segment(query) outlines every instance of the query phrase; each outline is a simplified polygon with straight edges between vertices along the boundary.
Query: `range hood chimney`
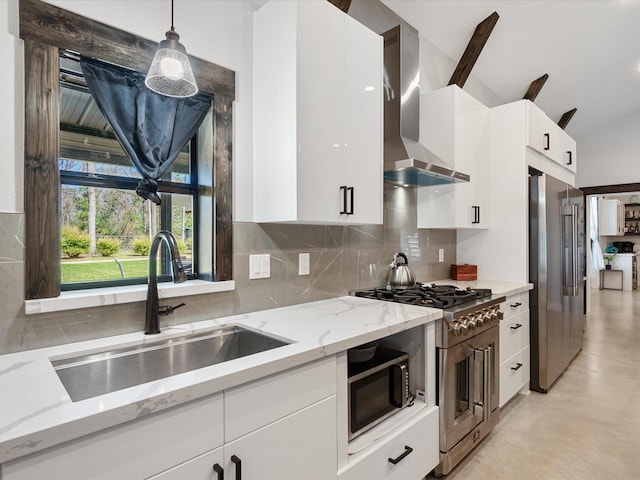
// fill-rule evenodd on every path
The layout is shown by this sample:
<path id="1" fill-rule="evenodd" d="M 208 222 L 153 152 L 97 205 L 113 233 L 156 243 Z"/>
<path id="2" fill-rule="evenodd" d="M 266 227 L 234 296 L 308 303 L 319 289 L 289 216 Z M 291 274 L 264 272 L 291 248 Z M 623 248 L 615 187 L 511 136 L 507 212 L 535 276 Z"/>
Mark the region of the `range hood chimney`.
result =
<path id="1" fill-rule="evenodd" d="M 419 134 L 419 73 L 419 38 L 416 30 L 403 23 L 383 33 L 384 45 L 384 180 L 397 185 L 416 187 L 438 185 L 470 181 L 470 176 L 452 169 L 436 155 L 418 142 Z"/>

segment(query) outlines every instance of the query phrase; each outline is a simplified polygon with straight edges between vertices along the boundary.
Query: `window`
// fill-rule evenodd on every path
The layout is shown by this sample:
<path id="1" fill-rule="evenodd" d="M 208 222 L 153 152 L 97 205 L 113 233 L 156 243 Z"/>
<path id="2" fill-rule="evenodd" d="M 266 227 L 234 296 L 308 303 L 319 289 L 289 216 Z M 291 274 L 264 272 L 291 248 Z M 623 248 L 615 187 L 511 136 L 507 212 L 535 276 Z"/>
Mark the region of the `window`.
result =
<path id="1" fill-rule="evenodd" d="M 62 185 L 60 166 L 61 147 L 66 148 L 60 140 L 60 52 L 71 51 L 139 71 L 146 71 L 156 50 L 157 43 L 105 25 L 39 0 L 21 0 L 18 5 L 20 12 L 20 34 L 25 46 L 25 162 L 24 175 L 25 197 L 25 296 L 27 300 L 55 297 L 59 295 L 62 283 L 60 266 L 61 240 L 60 228 Z M 198 277 L 210 281 L 232 280 L 231 156 L 232 150 L 232 105 L 235 95 L 235 75 L 233 71 L 193 57 L 191 63 L 200 89 L 213 94 L 213 107 L 197 134 L 198 143 L 189 150 L 189 158 L 197 151 L 198 161 L 195 171 L 197 178 L 197 200 L 192 209 L 192 221 L 200 227 L 198 233 L 190 232 L 197 244 L 192 248 L 197 251 Z M 179 203 L 178 191 L 172 178 L 166 186 L 166 194 Z M 87 185 L 73 185 L 69 181 L 64 188 L 79 189 Z M 170 216 L 165 214 L 165 221 L 170 223 Z M 116 185 L 116 190 L 129 190 Z M 109 151 L 112 163 L 116 161 Z"/>
<path id="2" fill-rule="evenodd" d="M 197 216 L 193 214 L 198 205 L 196 138 L 187 144 L 164 177 L 160 187 L 162 205 L 158 206 L 137 196 L 134 191 L 141 176 L 134 167 L 116 138 L 107 120 L 99 110 L 84 81 L 78 60 L 72 55 L 63 52 L 60 58 L 60 130 L 59 169 L 60 173 L 61 289 L 66 290 L 140 283 L 146 283 L 148 272 L 148 252 L 151 240 L 158 230 L 168 230 L 175 234 L 188 278 L 196 278 L 197 268 L 193 245 L 198 233 Z M 166 255 L 162 255 L 158 264 L 158 279 L 170 280 L 170 267 Z"/>

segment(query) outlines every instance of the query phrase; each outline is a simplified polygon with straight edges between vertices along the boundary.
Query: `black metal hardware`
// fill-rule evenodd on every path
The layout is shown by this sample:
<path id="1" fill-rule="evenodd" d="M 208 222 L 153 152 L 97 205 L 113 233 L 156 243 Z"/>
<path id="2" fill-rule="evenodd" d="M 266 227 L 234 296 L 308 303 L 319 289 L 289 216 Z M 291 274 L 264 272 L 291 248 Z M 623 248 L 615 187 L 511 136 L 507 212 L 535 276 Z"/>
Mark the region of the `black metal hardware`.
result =
<path id="1" fill-rule="evenodd" d="M 224 480 L 224 471 L 222 467 L 217 463 L 213 465 L 213 469 L 215 473 L 216 471 L 217 476 L 217 480 Z"/>
<path id="2" fill-rule="evenodd" d="M 549 132 L 544 134 L 545 144 L 543 148 L 545 150 L 550 150 L 550 136 Z"/>
<path id="3" fill-rule="evenodd" d="M 568 154 L 568 163 L 567 161 L 566 165 L 572 165 L 572 151 L 568 150 L 570 151 L 565 152 Z"/>
<path id="4" fill-rule="evenodd" d="M 350 207 L 347 213 L 348 214 L 353 215 L 354 211 L 354 187 L 348 187 L 347 189 L 350 193 Z"/>
<path id="5" fill-rule="evenodd" d="M 395 465 L 401 461 L 407 456 L 414 451 L 413 450 L 412 448 L 408 446 L 403 447 L 405 450 L 401 455 L 394 459 L 394 458 L 389 457 L 388 460 L 391 463 Z"/>
<path id="6" fill-rule="evenodd" d="M 480 206 L 472 206 L 473 214 L 473 219 L 471 223 L 474 224 L 479 224 L 480 222 Z"/>
<path id="7" fill-rule="evenodd" d="M 342 209 L 339 214 L 348 214 L 347 207 L 347 186 L 339 186 L 340 190 L 343 194 L 342 204 Z"/>
<path id="8" fill-rule="evenodd" d="M 522 363 L 517 363 L 515 367 L 511 367 L 511 370 L 516 371 L 520 369 L 523 365 Z"/>
<path id="9" fill-rule="evenodd" d="M 158 309 L 158 314 L 163 316 L 167 316 L 171 314 L 177 309 L 181 307 L 187 305 L 184 302 L 174 306 L 165 305 L 167 306 L 159 306 Z"/>
<path id="10" fill-rule="evenodd" d="M 235 455 L 231 455 L 231 460 L 235 465 L 235 479 L 237 480 L 241 480 L 241 462 L 240 458 Z"/>
<path id="11" fill-rule="evenodd" d="M 515 324 L 510 327 L 511 329 L 516 330 L 522 327 L 524 325 L 520 324 Z"/>
<path id="12" fill-rule="evenodd" d="M 516 302 L 516 303 L 509 305 L 514 308 L 521 306 L 523 304 L 520 302 Z"/>

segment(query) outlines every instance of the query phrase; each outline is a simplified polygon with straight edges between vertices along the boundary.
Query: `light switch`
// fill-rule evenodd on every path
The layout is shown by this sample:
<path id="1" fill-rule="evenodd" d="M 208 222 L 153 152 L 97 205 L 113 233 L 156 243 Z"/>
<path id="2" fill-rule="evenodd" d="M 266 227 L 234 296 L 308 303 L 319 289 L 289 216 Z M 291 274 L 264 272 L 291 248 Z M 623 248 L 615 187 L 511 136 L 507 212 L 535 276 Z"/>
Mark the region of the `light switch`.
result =
<path id="1" fill-rule="evenodd" d="M 310 254 L 308 253 L 300 253 L 299 256 L 299 275 L 309 275 L 310 273 Z"/>
<path id="2" fill-rule="evenodd" d="M 270 278 L 270 254 L 259 254 L 257 255 L 250 255 L 249 276 L 250 279 L 255 279 Z"/>
<path id="3" fill-rule="evenodd" d="M 439 249 L 438 254 L 438 260 L 440 263 L 444 262 L 444 249 Z"/>

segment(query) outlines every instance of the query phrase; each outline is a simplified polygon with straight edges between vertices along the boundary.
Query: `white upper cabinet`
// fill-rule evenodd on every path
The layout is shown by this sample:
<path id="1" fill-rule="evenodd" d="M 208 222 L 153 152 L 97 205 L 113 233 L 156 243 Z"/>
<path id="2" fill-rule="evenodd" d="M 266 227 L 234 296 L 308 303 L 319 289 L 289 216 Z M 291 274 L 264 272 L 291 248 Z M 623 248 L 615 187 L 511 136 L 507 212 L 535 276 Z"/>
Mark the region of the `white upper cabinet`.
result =
<path id="1" fill-rule="evenodd" d="M 254 37 L 253 68 L 254 110 L 255 222 L 286 222 L 332 224 L 382 224 L 383 161 L 382 156 L 383 120 L 382 91 L 382 38 L 326 1 L 274 1 L 264 4 L 254 15 Z"/>
<path id="2" fill-rule="evenodd" d="M 419 228 L 485 229 L 489 227 L 489 207 L 487 183 L 490 179 L 489 172 L 487 123 L 489 108 L 455 85 L 421 94 L 420 107 L 420 142 L 449 164 L 453 168 L 470 176 L 470 182 L 447 185 L 424 187 L 418 188 L 417 223 Z"/>
<path id="3" fill-rule="evenodd" d="M 528 131 L 528 139 L 527 143 L 530 148 L 543 155 L 560 166 L 574 174 L 576 171 L 576 142 L 566 132 L 550 119 L 546 115 L 542 110 L 530 101 L 523 101 L 526 106 L 527 111 Z"/>
<path id="4" fill-rule="evenodd" d="M 625 216 L 625 207 L 623 203 L 616 199 L 604 199 L 600 201 L 599 226 L 599 234 L 607 236 L 624 236 Z"/>

